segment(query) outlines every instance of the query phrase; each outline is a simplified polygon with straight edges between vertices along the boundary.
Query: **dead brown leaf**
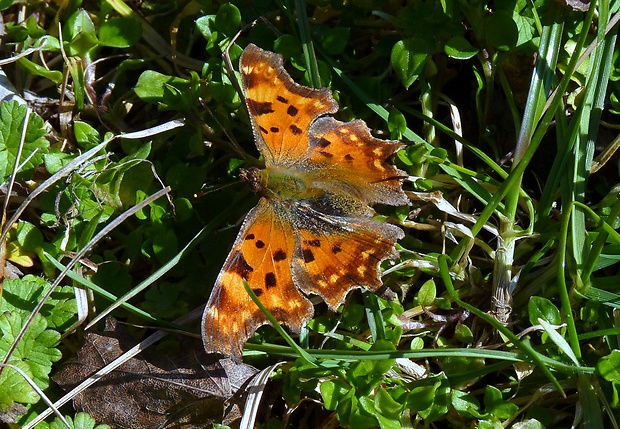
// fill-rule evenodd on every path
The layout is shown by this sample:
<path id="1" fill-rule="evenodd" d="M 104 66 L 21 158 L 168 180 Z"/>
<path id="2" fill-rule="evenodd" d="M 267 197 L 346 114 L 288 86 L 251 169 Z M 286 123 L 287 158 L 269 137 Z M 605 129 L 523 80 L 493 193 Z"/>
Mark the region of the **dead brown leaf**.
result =
<path id="1" fill-rule="evenodd" d="M 238 404 L 242 403 L 235 393 L 256 371 L 253 367 L 243 364 L 238 364 L 228 359 L 214 360 L 206 354 L 200 341 L 196 339 L 183 338 L 177 352 L 158 351 L 156 347 L 148 348 L 135 358 L 130 359 L 73 399 L 74 409 L 89 413 L 99 423 L 104 423 L 117 428 L 188 428 L 209 427 L 213 423 L 223 423 L 234 426 L 240 414 Z M 69 390 L 114 360 L 137 343 L 124 326 L 110 318 L 106 322 L 105 332 L 87 334 L 84 343 L 75 360 L 69 361 L 53 379 L 65 390 Z"/>

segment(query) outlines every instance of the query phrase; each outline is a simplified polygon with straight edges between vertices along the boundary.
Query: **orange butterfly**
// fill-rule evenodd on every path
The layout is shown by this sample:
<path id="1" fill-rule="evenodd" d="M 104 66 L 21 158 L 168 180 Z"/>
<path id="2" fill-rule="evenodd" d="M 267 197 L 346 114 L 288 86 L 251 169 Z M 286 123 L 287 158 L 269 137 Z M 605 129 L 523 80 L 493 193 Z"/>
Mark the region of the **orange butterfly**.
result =
<path id="1" fill-rule="evenodd" d="M 336 113 L 339 106 L 327 88 L 313 89 L 296 84 L 283 67 L 282 57 L 249 44 L 240 57 L 240 70 L 243 88 L 257 146 L 264 158 L 265 170 L 243 169 L 241 176 L 261 198 L 255 208 L 249 212 L 218 277 L 203 316 L 202 334 L 206 350 L 240 357 L 245 341 L 267 320 L 245 291 L 243 284 L 244 279 L 275 318 L 296 333 L 313 315 L 313 305 L 304 295 L 320 295 L 332 310 L 336 310 L 352 288 L 360 287 L 376 292 L 381 285 L 379 264 L 385 259 L 396 257 L 395 242 L 405 235 L 399 227 L 371 219 L 375 213 L 370 204 L 406 205 L 408 200 L 400 185 L 405 174 L 390 163 L 390 157 L 404 145 L 374 138 L 364 122 L 359 120 L 344 123 L 324 115 Z"/>

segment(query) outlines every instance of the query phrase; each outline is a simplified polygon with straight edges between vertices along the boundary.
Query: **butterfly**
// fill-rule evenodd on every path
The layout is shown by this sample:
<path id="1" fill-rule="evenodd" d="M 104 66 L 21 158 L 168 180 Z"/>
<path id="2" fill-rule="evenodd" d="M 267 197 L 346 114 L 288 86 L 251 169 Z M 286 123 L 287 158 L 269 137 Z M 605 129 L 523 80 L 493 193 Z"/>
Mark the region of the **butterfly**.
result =
<path id="1" fill-rule="evenodd" d="M 405 173 L 391 164 L 392 155 L 405 145 L 375 138 L 363 121 L 340 122 L 327 114 L 336 114 L 339 106 L 328 88 L 314 89 L 296 84 L 284 68 L 282 56 L 250 44 L 243 50 L 239 66 L 244 96 L 257 147 L 264 159 L 265 169 L 242 169 L 240 175 L 260 198 L 256 206 L 246 216 L 230 252 L 218 276 L 203 315 L 202 336 L 206 351 L 239 357 L 246 341 L 261 326 L 269 322 L 245 291 L 243 281 L 247 282 L 261 302 L 278 321 L 296 333 L 313 315 L 313 306 L 306 296 L 319 295 L 333 311 L 340 306 L 351 289 L 360 287 L 374 292 L 382 285 L 379 265 L 385 259 L 398 257 L 394 244 L 405 235 L 398 226 L 373 219 L 372 204 L 407 205 L 409 200 L 401 188 Z"/>

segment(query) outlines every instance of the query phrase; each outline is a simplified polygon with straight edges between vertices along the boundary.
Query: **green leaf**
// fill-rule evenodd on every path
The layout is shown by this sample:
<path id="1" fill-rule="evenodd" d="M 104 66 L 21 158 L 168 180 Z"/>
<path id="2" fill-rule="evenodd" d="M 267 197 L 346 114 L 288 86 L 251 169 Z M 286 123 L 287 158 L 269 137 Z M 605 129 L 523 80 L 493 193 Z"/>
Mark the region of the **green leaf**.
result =
<path id="1" fill-rule="evenodd" d="M 27 404 L 34 404 L 38 402 L 39 397 L 35 390 L 24 380 L 24 377 L 12 368 L 4 368 L 0 380 L 0 412 L 7 413 L 9 410 L 22 409 L 20 414 L 24 414 L 26 409 L 22 407 L 16 407 L 16 403 Z M 19 369 L 32 379 L 33 375 L 27 363 L 22 361 L 12 360 L 8 362 Z"/>
<path id="2" fill-rule="evenodd" d="M 458 376 L 461 382 L 452 384 L 456 388 L 462 388 L 473 383 L 478 380 L 480 371 L 485 367 L 485 360 L 481 358 L 477 358 L 465 356 L 448 356 L 442 359 L 442 369 L 448 377 Z"/>
<path id="3" fill-rule="evenodd" d="M 228 36 L 234 36 L 238 30 L 241 22 L 241 14 L 238 8 L 234 5 L 230 3 L 224 3 L 219 9 L 215 17 L 215 25 L 218 30 L 224 34 Z"/>
<path id="4" fill-rule="evenodd" d="M 71 416 L 64 416 L 71 429 L 108 429 L 111 428 L 107 425 L 102 425 L 104 424 L 97 425 L 95 419 L 85 412 L 81 412 L 76 414 L 74 419 L 71 418 Z M 65 425 L 57 416 L 56 419 L 49 424 L 49 429 L 66 429 Z"/>
<path id="5" fill-rule="evenodd" d="M 126 208 L 135 205 L 137 201 L 137 196 L 138 192 L 146 192 L 154 179 L 152 169 L 150 163 L 146 162 L 134 162 L 125 164 L 129 168 L 120 168 L 117 175 L 115 175 L 115 180 L 118 184 L 117 193 L 119 199 L 122 207 Z"/>
<path id="6" fill-rule="evenodd" d="M 423 284 L 420 288 L 418 295 L 418 303 L 423 306 L 428 307 L 432 305 L 436 297 L 436 286 L 433 279 L 430 279 Z"/>
<path id="7" fill-rule="evenodd" d="M 183 222 L 188 220 L 192 218 L 194 214 L 192 202 L 186 198 L 178 198 L 174 200 L 174 204 L 176 215 L 176 220 L 179 222 Z"/>
<path id="8" fill-rule="evenodd" d="M 399 140 L 402 139 L 402 135 L 406 132 L 407 128 L 407 122 L 405 117 L 397 108 L 391 108 L 388 118 L 388 129 L 390 132 L 390 137 L 395 140 Z"/>
<path id="9" fill-rule="evenodd" d="M 142 31 L 141 24 L 138 20 L 131 18 L 112 18 L 102 24 L 99 30 L 99 39 L 101 44 L 109 47 L 126 48 L 134 45 L 142 36 Z"/>
<path id="10" fill-rule="evenodd" d="M 498 10 L 493 14 L 486 17 L 485 24 L 485 32 L 488 43 L 500 50 L 507 51 L 516 46 L 519 38 L 519 33 L 517 25 L 513 18 L 512 12 L 507 10 Z"/>
<path id="11" fill-rule="evenodd" d="M 74 158 L 73 155 L 61 152 L 57 152 L 53 153 L 49 153 L 44 155 L 44 165 L 46 169 L 50 174 L 54 174 L 67 164 L 71 162 Z"/>
<path id="12" fill-rule="evenodd" d="M 300 42 L 298 38 L 292 35 L 288 34 L 283 34 L 275 40 L 274 45 L 274 50 L 284 56 L 284 58 L 290 58 L 300 53 L 302 49 Z"/>
<path id="13" fill-rule="evenodd" d="M 388 417 L 395 420 L 397 422 L 404 408 L 404 404 L 397 401 L 390 395 L 389 391 L 382 387 L 380 387 L 375 394 L 374 407 L 375 411 L 381 415 L 381 416 Z"/>
<path id="14" fill-rule="evenodd" d="M 398 41 L 392 49 L 391 58 L 391 64 L 402 84 L 405 88 L 409 88 L 422 72 L 428 56 L 434 51 L 434 47 L 425 39 L 412 38 Z"/>
<path id="15" fill-rule="evenodd" d="M 596 368 L 598 372 L 605 380 L 613 382 L 620 382 L 620 350 L 613 350 L 610 354 L 601 358 L 597 364 Z"/>
<path id="16" fill-rule="evenodd" d="M 40 65 L 33 62 L 27 58 L 23 57 L 17 60 L 17 64 L 26 71 L 30 74 L 43 77 L 51 81 L 56 84 L 62 83 L 63 78 L 63 73 L 57 70 L 50 70 Z"/>
<path id="17" fill-rule="evenodd" d="M 336 27 L 334 28 L 328 29 L 321 33 L 320 38 L 322 48 L 330 55 L 338 55 L 342 53 L 345 49 L 349 41 L 350 35 L 350 29 L 345 27 Z"/>
<path id="18" fill-rule="evenodd" d="M 411 393 L 408 397 L 407 402 L 408 406 L 413 410 L 417 410 L 420 416 L 424 419 L 429 421 L 433 421 L 442 417 L 448 412 L 450 405 L 449 394 L 451 390 L 447 379 L 443 378 L 432 380 L 426 382 L 435 382 L 431 385 L 412 389 Z"/>
<path id="19" fill-rule="evenodd" d="M 141 98 L 144 101 L 150 103 L 163 103 L 165 94 L 170 94 L 169 86 L 177 89 L 181 93 L 187 94 L 190 90 L 190 81 L 188 80 L 176 77 L 165 75 L 155 71 L 147 70 L 141 74 L 134 90 L 137 96 Z"/>
<path id="20" fill-rule="evenodd" d="M 440 386 L 440 383 L 436 383 L 432 385 L 418 387 L 414 387 L 410 392 L 408 396 L 408 404 L 409 408 L 413 411 L 419 411 L 427 409 L 431 407 L 434 401 L 436 389 Z"/>
<path id="21" fill-rule="evenodd" d="M 94 24 L 89 15 L 84 9 L 80 9 L 73 14 L 69 17 L 64 28 L 65 34 L 65 39 L 69 40 L 73 39 L 82 33 L 95 33 L 96 29 Z"/>
<path id="22" fill-rule="evenodd" d="M 458 413 L 467 418 L 482 418 L 483 416 L 480 412 L 480 404 L 474 395 L 458 390 L 453 390 L 451 397 L 451 403 L 454 408 Z"/>
<path id="23" fill-rule="evenodd" d="M 185 301 L 181 300 L 178 284 L 162 283 L 148 290 L 145 294 L 146 299 L 143 306 L 143 309 L 156 317 L 164 319 L 173 319 L 188 312 L 188 307 Z"/>
<path id="24" fill-rule="evenodd" d="M 620 350 L 613 350 L 610 354 L 601 358 L 597 364 L 596 369 L 599 374 L 607 381 L 611 383 L 612 387 L 611 398 L 610 405 L 614 408 L 620 407 Z"/>
<path id="25" fill-rule="evenodd" d="M 544 425 L 539 421 L 535 419 L 525 419 L 525 420 L 518 422 L 513 425 L 512 426 L 513 429 L 544 429 L 547 427 Z"/>
<path id="26" fill-rule="evenodd" d="M 485 411 L 500 419 L 508 419 L 514 416 L 519 411 L 519 407 L 515 404 L 503 399 L 500 390 L 493 386 L 488 385 L 485 390 L 484 401 L 485 407 Z"/>
<path id="27" fill-rule="evenodd" d="M 3 11 L 7 9 L 13 5 L 15 1 L 13 0 L 0 0 L 0 11 Z"/>
<path id="28" fill-rule="evenodd" d="M 61 353 L 56 347 L 60 340 L 60 333 L 47 329 L 46 319 L 42 315 L 37 314 L 11 356 L 8 363 L 18 366 L 25 362 L 36 384 L 43 389 L 47 388 L 49 384 L 49 375 L 53 363 L 61 359 Z M 0 357 L 4 358 L 8 350 L 15 341 L 17 335 L 28 317 L 16 311 L 7 311 L 0 315 L 0 331 L 3 335 L 0 339 Z"/>
<path id="29" fill-rule="evenodd" d="M 448 40 L 444 46 L 444 52 L 449 56 L 456 59 L 464 60 L 469 59 L 475 56 L 479 51 L 479 50 L 471 45 L 468 40 L 461 36 L 456 36 Z"/>
<path id="30" fill-rule="evenodd" d="M 81 8 L 68 19 L 67 24 L 64 28 L 65 41 L 68 42 L 68 52 L 70 56 L 83 57 L 94 47 L 99 43 L 96 34 L 95 26 L 88 13 Z"/>
<path id="31" fill-rule="evenodd" d="M 472 331 L 467 325 L 463 324 L 458 324 L 455 328 L 455 336 L 457 340 L 463 343 L 467 344 L 471 344 L 474 340 L 474 336 Z"/>
<path id="32" fill-rule="evenodd" d="M 340 399 L 346 396 L 351 390 L 351 386 L 341 381 L 342 380 L 328 380 L 320 384 L 320 390 L 321 394 L 326 409 L 333 411 L 337 409 Z"/>
<path id="33" fill-rule="evenodd" d="M 216 30 L 215 19 L 216 15 L 206 15 L 199 17 L 196 21 L 196 26 L 198 30 L 203 36 L 207 42 L 211 42 L 217 35 Z"/>
<path id="34" fill-rule="evenodd" d="M 14 166 L 19 147 L 27 110 L 26 106 L 22 105 L 15 101 L 0 102 L 0 148 L 0 182 L 5 181 L 10 174 Z M 43 122 L 39 116 L 31 113 L 19 164 L 28 160 L 17 174 L 17 178 L 21 180 L 30 179 L 36 167 L 41 164 L 49 146 L 48 141 L 43 137 L 46 133 Z"/>
<path id="35" fill-rule="evenodd" d="M 504 429 L 503 425 L 496 419 L 491 419 L 489 420 L 481 420 L 478 422 L 477 429 Z"/>
<path id="36" fill-rule="evenodd" d="M 553 325 L 560 325 L 562 321 L 559 309 L 547 298 L 536 296 L 532 296 L 529 300 L 528 304 L 529 320 L 531 325 L 538 325 L 538 318 L 542 319 Z"/>
<path id="37" fill-rule="evenodd" d="M 42 245 L 43 241 L 43 235 L 36 226 L 28 222 L 24 221 L 19 221 L 17 231 L 17 242 L 25 251 L 34 252 Z"/>
<path id="38" fill-rule="evenodd" d="M 73 130 L 75 135 L 76 140 L 80 145 L 80 147 L 87 150 L 96 145 L 101 143 L 101 137 L 98 131 L 88 124 L 84 122 L 80 121 L 75 121 L 73 126 Z"/>
<path id="39" fill-rule="evenodd" d="M 38 39 L 46 35 L 46 31 L 38 25 L 37 19 L 33 16 L 30 16 L 26 21 L 26 29 L 27 27 L 29 37 L 34 39 Z"/>

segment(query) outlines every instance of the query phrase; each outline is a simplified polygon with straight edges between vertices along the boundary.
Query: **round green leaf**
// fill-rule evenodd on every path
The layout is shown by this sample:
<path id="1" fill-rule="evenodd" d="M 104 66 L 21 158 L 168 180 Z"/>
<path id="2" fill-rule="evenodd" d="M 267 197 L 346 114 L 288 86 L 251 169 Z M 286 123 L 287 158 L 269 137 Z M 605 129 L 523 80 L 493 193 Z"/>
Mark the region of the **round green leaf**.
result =
<path id="1" fill-rule="evenodd" d="M 215 31 L 215 15 L 206 15 L 199 18 L 195 21 L 197 29 L 203 36 L 207 41 L 210 41 L 212 36 Z"/>
<path id="2" fill-rule="evenodd" d="M 610 354 L 601 358 L 598 363 L 596 367 L 598 373 L 606 380 L 612 382 L 620 382 L 620 350 L 613 350 Z"/>
<path id="3" fill-rule="evenodd" d="M 282 55 L 286 58 L 290 58 L 295 55 L 301 52 L 301 45 L 297 37 L 289 34 L 285 34 L 277 38 L 274 44 L 274 50 Z"/>
<path id="4" fill-rule="evenodd" d="M 325 51 L 329 54 L 333 55 L 337 55 L 343 52 L 347 45 L 349 40 L 350 34 L 350 29 L 343 27 L 338 27 L 327 30 L 321 36 L 321 45 Z"/>
<path id="5" fill-rule="evenodd" d="M 559 309 L 549 300 L 547 298 L 536 296 L 530 298 L 528 304 L 529 320 L 532 325 L 538 325 L 538 319 L 540 318 L 553 325 L 560 325 L 562 321 Z"/>
<path id="6" fill-rule="evenodd" d="M 432 279 L 425 282 L 421 287 L 418 293 L 418 298 L 419 304 L 426 307 L 430 306 L 434 302 L 436 295 L 436 287 L 434 281 Z"/>
<path id="7" fill-rule="evenodd" d="M 19 244 L 24 250 L 29 251 L 34 251 L 43 244 L 43 236 L 41 232 L 37 229 L 35 225 L 25 221 L 20 221 L 18 225 L 17 234 L 17 240 Z"/>
<path id="8" fill-rule="evenodd" d="M 134 45 L 140 38 L 142 34 L 142 30 L 140 22 L 131 18 L 114 18 L 103 23 L 99 30 L 99 39 L 102 45 L 110 47 L 126 48 Z"/>
<path id="9" fill-rule="evenodd" d="M 434 51 L 434 47 L 426 40 L 418 38 L 411 38 L 397 42 L 392 49 L 391 58 L 391 64 L 398 77 L 405 88 L 409 88 L 422 72 L 428 56 Z"/>
<path id="10" fill-rule="evenodd" d="M 500 10 L 495 13 L 487 17 L 485 23 L 485 32 L 488 43 L 500 50 L 508 51 L 512 47 L 516 46 L 519 37 L 519 33 L 517 25 L 514 20 L 511 12 Z"/>
<path id="11" fill-rule="evenodd" d="M 233 36 L 237 32 L 241 22 L 241 15 L 239 9 L 231 3 L 226 3 L 221 6 L 216 15 L 215 20 L 215 25 L 218 30 L 228 36 Z"/>
<path id="12" fill-rule="evenodd" d="M 479 50 L 475 48 L 470 44 L 468 40 L 461 36 L 456 36 L 447 41 L 444 47 L 444 52 L 449 56 L 453 58 L 463 60 L 471 58 L 477 54 Z"/>

